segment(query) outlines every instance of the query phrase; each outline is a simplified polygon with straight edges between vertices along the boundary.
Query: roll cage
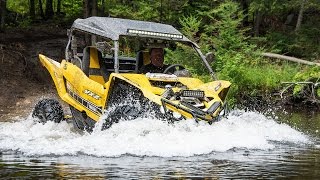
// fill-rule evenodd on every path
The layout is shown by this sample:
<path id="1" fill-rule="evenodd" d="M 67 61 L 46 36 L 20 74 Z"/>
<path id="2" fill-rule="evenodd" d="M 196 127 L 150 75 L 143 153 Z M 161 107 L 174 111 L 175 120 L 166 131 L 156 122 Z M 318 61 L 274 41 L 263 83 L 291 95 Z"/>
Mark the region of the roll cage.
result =
<path id="1" fill-rule="evenodd" d="M 158 23 L 142 21 L 132 20 L 116 18 L 102 17 L 91 17 L 84 19 L 79 19 L 75 20 L 72 26 L 68 31 L 68 41 L 65 52 L 66 60 L 73 62 L 77 61 L 82 62 L 83 53 L 78 53 L 78 47 L 77 42 L 74 35 L 77 32 L 81 32 L 85 34 L 88 34 L 94 37 L 93 40 L 98 38 L 111 40 L 114 46 L 109 49 L 113 51 L 113 67 L 115 73 L 121 73 L 120 69 L 119 48 L 119 40 L 121 36 L 128 36 L 142 38 L 146 38 L 158 40 L 162 40 L 174 42 L 180 42 L 188 45 L 192 47 L 198 54 L 214 80 L 216 80 L 214 73 L 210 65 L 207 60 L 207 58 L 201 51 L 199 46 L 195 43 L 191 41 L 172 26 L 170 25 Z M 92 44 L 86 45 L 97 48 L 95 43 L 90 43 Z M 137 73 L 137 67 L 136 70 Z"/>

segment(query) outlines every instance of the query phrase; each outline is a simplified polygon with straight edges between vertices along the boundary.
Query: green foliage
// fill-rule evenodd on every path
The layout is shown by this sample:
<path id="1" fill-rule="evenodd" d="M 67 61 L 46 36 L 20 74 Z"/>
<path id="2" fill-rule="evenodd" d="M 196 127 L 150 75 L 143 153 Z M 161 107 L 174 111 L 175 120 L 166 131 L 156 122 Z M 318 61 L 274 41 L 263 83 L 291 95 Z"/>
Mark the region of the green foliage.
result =
<path id="1" fill-rule="evenodd" d="M 209 71 L 206 69 L 202 62 L 202 61 L 198 55 L 192 48 L 182 44 L 177 44 L 177 46 L 175 50 L 166 49 L 166 50 L 165 62 L 168 64 L 183 64 L 192 74 L 203 75 L 207 75 Z"/>
<path id="2" fill-rule="evenodd" d="M 229 50 L 236 51 L 240 48 L 245 45 L 244 39 L 245 39 L 243 33 L 244 31 L 238 28 L 241 24 L 243 17 L 242 13 L 239 9 L 239 5 L 231 1 L 226 1 L 225 3 L 221 3 L 218 7 L 202 14 L 202 15 L 210 18 L 211 23 L 204 26 L 205 27 L 205 31 L 209 38 L 214 38 L 216 46 L 220 48 L 220 50 L 231 51 Z"/>
<path id="3" fill-rule="evenodd" d="M 28 7 L 29 9 L 29 4 L 28 2 L 30 1 L 22 0 L 7 0 L 7 6 L 8 10 L 15 12 L 22 15 L 23 16 L 29 13 Z"/>
<path id="4" fill-rule="evenodd" d="M 12 27 L 17 27 L 26 28 L 30 27 L 31 23 L 30 17 L 29 19 L 28 17 L 28 12 L 29 14 L 28 5 L 29 7 L 28 1 L 20 0 L 15 0 L 17 1 L 11 0 L 7 0 L 7 5 L 8 13 L 6 18 L 7 26 Z"/>
<path id="5" fill-rule="evenodd" d="M 262 23 L 260 28 L 267 39 L 262 46 L 273 51 L 290 56 L 301 58 L 308 60 L 315 60 L 320 58 L 320 43 L 319 38 L 320 28 L 320 18 L 319 16 L 320 4 L 318 0 L 309 0 L 305 1 L 299 0 L 291 0 L 290 2 L 283 0 L 253 0 L 250 4 L 250 12 L 249 14 L 250 18 L 254 19 L 254 15 L 258 10 L 263 16 Z M 304 2 L 304 13 L 301 27 L 298 33 L 294 31 L 297 21 L 299 11 L 303 2 Z"/>
<path id="6" fill-rule="evenodd" d="M 65 13 L 67 19 L 72 18 L 81 17 L 82 15 L 83 4 L 83 0 L 62 0 L 61 11 Z"/>
<path id="7" fill-rule="evenodd" d="M 205 29 L 201 36 L 199 43 L 203 49 L 211 49 L 216 48 L 216 61 L 213 65 L 218 73 L 219 79 L 225 79 L 230 80 L 233 84 L 229 95 L 232 97 L 240 97 L 245 94 L 248 95 L 256 95 L 269 93 L 276 89 L 281 89 L 281 81 L 290 81 L 299 70 L 296 66 L 289 64 L 285 64 L 281 65 L 277 64 L 270 64 L 270 61 L 262 58 L 258 55 L 264 50 L 255 46 L 254 44 L 249 44 L 248 37 L 245 36 L 247 29 L 241 26 L 244 17 L 240 9 L 238 4 L 231 1 L 226 1 L 220 4 L 219 6 L 204 13 L 200 13 L 203 19 L 207 18 L 211 19 L 210 24 L 204 25 Z M 194 23 L 199 20 L 191 16 L 180 21 L 183 26 L 184 33 L 189 35 L 189 38 L 197 34 L 198 27 L 201 23 Z"/>
<path id="8" fill-rule="evenodd" d="M 318 66 L 314 66 L 310 68 L 309 67 L 304 69 L 303 71 L 297 73 L 294 78 L 294 81 L 299 82 L 307 82 L 320 83 L 320 67 Z M 309 84 L 299 84 L 294 86 L 293 95 L 297 97 L 299 97 L 302 93 L 303 95 L 303 90 L 309 86 Z M 320 90 L 319 84 L 318 87 L 316 89 L 317 92 L 316 93 L 318 97 L 320 97 L 320 93 L 319 88 Z"/>
<path id="9" fill-rule="evenodd" d="M 196 74 L 201 76 L 205 76 L 208 72 L 198 54 L 191 48 L 182 44 L 177 44 L 177 48 L 173 51 L 169 49 L 166 50 L 167 54 L 166 55 L 166 62 L 169 64 L 182 64 L 187 67 L 186 68 L 190 70 L 192 74 Z M 185 35 L 191 40 L 196 42 L 199 41 L 199 37 L 197 37 L 201 23 L 201 19 L 198 18 L 194 16 L 190 15 L 191 16 L 183 16 L 182 18 L 178 19 L 182 26 L 182 31 L 184 35 Z"/>
<path id="10" fill-rule="evenodd" d="M 319 82 L 319 67 L 306 68 L 299 73 L 300 67 L 294 64 L 282 63 L 270 63 L 270 60 L 260 57 L 261 52 L 269 51 L 314 61 L 320 60 L 320 15 L 320 5 L 319 0 L 307 0 L 305 6 L 305 12 L 299 33 L 294 32 L 297 16 L 303 1 L 299 0 L 253 0 L 249 1 L 219 0 L 199 0 L 195 1 L 185 0 L 139 0 L 135 1 L 127 0 L 108 0 L 102 5 L 102 1 L 98 1 L 99 6 L 98 14 L 108 16 L 167 23 L 171 24 L 180 29 L 182 33 L 201 47 L 202 52 L 215 52 L 215 61 L 210 63 L 220 79 L 230 80 L 233 84 L 230 92 L 232 96 L 239 97 L 243 94 L 254 95 L 270 92 L 279 89 L 281 81 L 308 81 Z M 166 49 L 165 61 L 169 64 L 184 64 L 195 76 L 209 82 L 208 72 L 200 59 L 194 50 L 179 43 L 175 48 Z M 10 12 L 7 18 L 7 25 L 26 28 L 31 26 L 33 22 L 29 17 L 29 1 L 23 0 L 7 0 L 7 7 Z M 61 10 L 62 14 L 56 16 L 53 22 L 57 23 L 67 20 L 68 24 L 75 19 L 83 16 L 83 0 L 62 0 Z M 262 14 L 262 20 L 260 28 L 262 37 L 251 38 L 251 29 L 254 25 L 257 11 Z M 39 15 L 39 1 L 35 0 L 36 19 L 41 19 Z M 297 95 L 302 92 L 305 86 L 296 86 L 293 92 Z M 134 55 L 133 52 L 123 47 L 125 55 Z M 249 6 L 248 12 L 244 9 L 243 2 L 247 2 Z M 286 23 L 289 14 L 294 16 L 291 22 Z M 247 17 L 249 22 L 247 28 L 243 20 Z M 44 10 L 46 0 L 42 0 Z M 55 10 L 57 0 L 53 0 Z M 320 95 L 320 87 L 317 91 Z M 129 44 L 130 42 L 123 42 Z"/>
<path id="11" fill-rule="evenodd" d="M 305 68 L 304 70 L 300 72 L 295 75 L 294 80 L 299 81 L 305 81 L 314 79 L 319 80 L 320 78 L 320 67 L 318 66 L 312 66 L 311 68 L 309 67 Z"/>
<path id="12" fill-rule="evenodd" d="M 253 0 L 250 5 L 250 9 L 251 13 L 254 13 L 256 11 L 262 11 L 264 14 L 269 13 L 277 13 L 282 11 L 288 7 L 292 2 L 288 4 L 286 0 Z M 295 0 L 294 0 L 295 2 L 297 1 Z"/>
<path id="13" fill-rule="evenodd" d="M 114 2 L 114 3 L 110 5 L 109 11 L 111 16 L 118 17 L 133 19 L 141 20 L 145 20 L 160 21 L 160 13 L 157 9 L 160 7 L 160 3 L 156 1 L 155 2 L 151 2 L 146 0 L 143 0 L 139 1 L 129 1 L 125 4 L 121 3 Z"/>
<path id="14" fill-rule="evenodd" d="M 7 0 L 7 7 L 9 11 L 9 12 L 6 19 L 8 25 L 11 26 L 16 26 L 24 28 L 28 28 L 32 25 L 32 21 L 29 16 L 29 10 L 30 6 L 29 1 L 23 0 Z M 81 0 L 62 0 L 61 3 L 61 10 L 65 15 L 63 19 L 62 17 L 62 20 L 60 15 L 55 17 L 56 23 L 60 23 L 64 21 L 69 21 L 69 19 L 72 19 L 72 21 L 76 18 L 81 17 L 83 13 L 83 1 Z M 39 1 L 35 0 L 35 9 L 36 19 L 40 19 Z M 42 0 L 42 6 L 43 10 L 45 10 L 45 6 L 46 0 Z M 56 10 L 57 0 L 53 0 L 53 5 Z"/>
<path id="15" fill-rule="evenodd" d="M 320 59 L 320 43 L 319 39 L 320 29 L 320 23 L 317 23 L 319 28 L 313 27 L 313 24 L 304 24 L 301 29 L 299 34 L 292 32 L 276 32 L 278 31 L 271 32 L 266 35 L 268 41 L 264 44 L 269 47 L 272 47 L 273 51 L 276 51 L 281 54 L 286 54 L 290 56 L 301 58 L 308 60 L 315 60 Z M 320 22 L 320 18 L 315 18 L 319 19 Z"/>
<path id="16" fill-rule="evenodd" d="M 244 89 L 251 90 L 253 89 L 248 87 L 250 82 L 245 73 L 249 71 L 247 68 L 254 64 L 252 62 L 255 56 L 254 46 L 250 46 L 246 41 L 246 37 L 244 35 L 245 29 L 240 29 L 240 26 L 244 16 L 243 16 L 238 4 L 231 1 L 227 1 L 222 3 L 216 8 L 212 9 L 207 12 L 201 14 L 211 19 L 211 24 L 205 25 L 205 36 L 201 36 L 207 38 L 202 41 L 201 45 L 214 43 L 217 50 L 216 53 L 216 61 L 214 65 L 216 70 L 219 74 L 219 79 L 229 79 L 233 83 L 233 87 L 238 91 L 242 91 Z"/>
<path id="17" fill-rule="evenodd" d="M 198 18 L 192 15 L 188 16 L 184 16 L 178 20 L 182 26 L 182 30 L 181 28 L 182 33 L 186 36 L 191 40 L 197 42 L 195 41 L 199 41 L 198 40 L 196 36 L 199 31 L 201 24 L 201 19 Z"/>

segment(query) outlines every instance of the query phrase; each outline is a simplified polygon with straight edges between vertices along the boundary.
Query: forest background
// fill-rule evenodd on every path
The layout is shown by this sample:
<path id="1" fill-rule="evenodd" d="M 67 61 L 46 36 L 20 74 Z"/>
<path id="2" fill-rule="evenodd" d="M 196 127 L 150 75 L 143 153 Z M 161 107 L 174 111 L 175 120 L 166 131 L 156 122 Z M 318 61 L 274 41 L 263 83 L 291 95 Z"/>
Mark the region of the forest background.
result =
<path id="1" fill-rule="evenodd" d="M 59 0 L 0 0 L 0 31 L 5 32 L 16 28 L 27 29 L 43 24 L 69 28 L 75 19 L 92 16 L 106 16 L 158 22 L 170 24 L 177 28 L 190 39 L 198 44 L 203 52 L 214 52 L 215 56 L 214 61 L 210 62 L 219 79 L 230 80 L 233 84 L 229 96 L 231 104 L 250 104 L 260 101 L 274 101 L 281 97 L 286 97 L 286 102 L 319 106 L 320 100 L 320 0 L 185 0 Z M 167 63 L 177 63 L 185 61 L 185 57 L 196 56 L 192 52 L 182 51 L 182 47 L 178 47 L 178 53 L 173 53 L 168 48 L 166 56 Z M 205 81 L 210 79 L 200 62 L 188 61 L 187 66 L 192 72 Z M 286 60 L 266 57 L 266 51 L 310 61 L 312 65 L 307 65 Z"/>

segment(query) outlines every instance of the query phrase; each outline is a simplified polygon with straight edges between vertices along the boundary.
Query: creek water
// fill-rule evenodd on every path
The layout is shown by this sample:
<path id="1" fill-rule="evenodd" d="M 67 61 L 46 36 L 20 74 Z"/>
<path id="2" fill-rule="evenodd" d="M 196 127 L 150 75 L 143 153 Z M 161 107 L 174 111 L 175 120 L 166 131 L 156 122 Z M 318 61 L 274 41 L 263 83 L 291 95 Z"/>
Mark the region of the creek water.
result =
<path id="1" fill-rule="evenodd" d="M 147 118 L 141 118 L 131 121 L 121 121 L 105 131 L 100 131 L 101 124 L 97 124 L 97 126 L 91 134 L 86 133 L 80 134 L 74 131 L 71 123 L 64 122 L 57 124 L 51 122 L 44 124 L 34 123 L 32 117 L 18 117 L 8 122 L 0 122 L 0 178 L 46 178 L 80 179 L 85 178 L 104 179 L 108 178 L 117 179 L 141 179 L 162 178 L 183 179 L 206 178 L 218 179 L 222 178 L 245 179 L 295 178 L 320 179 L 320 113 L 293 113 L 279 112 L 277 116 L 269 117 L 256 112 L 232 111 L 229 116 L 212 125 L 202 122 L 197 123 L 192 120 L 186 120 L 171 124 L 156 119 L 151 116 Z"/>

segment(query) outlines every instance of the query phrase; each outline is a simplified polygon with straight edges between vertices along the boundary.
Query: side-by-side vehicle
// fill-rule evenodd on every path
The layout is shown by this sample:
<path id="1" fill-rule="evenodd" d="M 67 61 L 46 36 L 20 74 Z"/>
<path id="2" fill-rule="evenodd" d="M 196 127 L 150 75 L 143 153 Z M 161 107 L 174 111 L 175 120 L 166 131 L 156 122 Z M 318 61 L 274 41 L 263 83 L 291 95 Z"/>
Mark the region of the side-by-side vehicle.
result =
<path id="1" fill-rule="evenodd" d="M 226 105 L 225 99 L 230 86 L 230 82 L 216 79 L 208 61 L 211 54 L 203 55 L 198 45 L 190 40 L 170 25 L 158 23 L 124 19 L 104 17 L 91 17 L 89 18 L 75 20 L 71 28 L 68 32 L 69 41 L 66 47 L 66 57 L 61 63 L 43 55 L 39 55 L 41 63 L 50 73 L 60 98 L 70 106 L 74 126 L 81 130 L 91 131 L 97 121 L 103 120 L 103 129 L 110 127 L 113 123 L 122 119 L 127 120 L 143 116 L 150 111 L 154 112 L 156 116 L 173 121 L 184 119 L 202 120 L 211 123 L 217 120 Z M 196 78 L 185 76 L 191 73 L 176 73 L 183 71 L 187 71 L 182 64 L 172 64 L 162 73 L 140 73 L 139 69 L 150 62 L 148 48 L 155 47 L 161 47 L 169 49 L 176 44 L 186 46 L 195 52 L 213 78 L 212 82 L 205 83 Z M 59 122 L 64 119 L 62 108 L 58 101 L 51 99 L 42 99 L 36 106 L 32 114 L 42 122 L 50 121 Z M 185 62 L 196 61 L 190 57 L 184 57 Z M 174 49 L 169 51 L 174 54 Z"/>

